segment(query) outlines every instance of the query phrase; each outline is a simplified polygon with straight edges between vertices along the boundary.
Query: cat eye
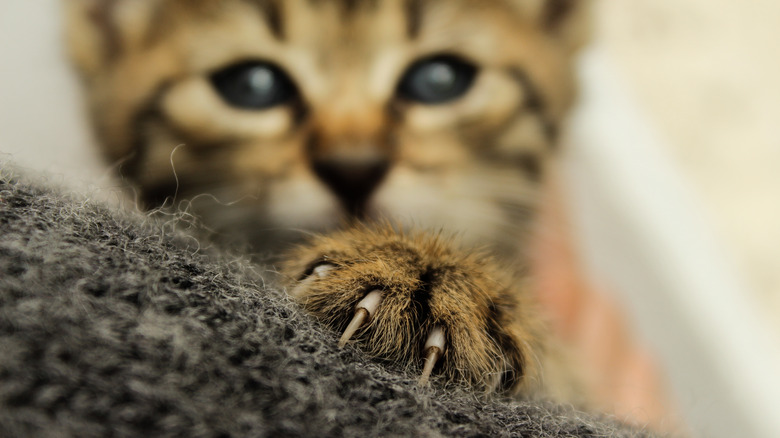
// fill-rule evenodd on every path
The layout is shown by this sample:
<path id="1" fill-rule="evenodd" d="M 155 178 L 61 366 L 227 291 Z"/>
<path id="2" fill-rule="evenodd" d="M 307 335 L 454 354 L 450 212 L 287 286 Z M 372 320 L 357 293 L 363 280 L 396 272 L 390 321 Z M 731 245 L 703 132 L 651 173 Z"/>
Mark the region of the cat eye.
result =
<path id="1" fill-rule="evenodd" d="M 467 92 L 471 86 L 478 70 L 474 65 L 454 56 L 440 55 L 422 59 L 410 66 L 404 74 L 399 84 L 398 95 L 404 98 L 426 104 L 441 104 L 458 98 Z"/>
<path id="2" fill-rule="evenodd" d="M 229 104 L 235 107 L 253 110 L 260 110 L 270 108 L 287 102 L 297 96 L 297 90 L 294 84 L 287 74 L 278 67 L 270 63 L 258 61 L 249 61 L 227 67 L 212 74 L 210 78 L 212 84 L 223 99 Z"/>

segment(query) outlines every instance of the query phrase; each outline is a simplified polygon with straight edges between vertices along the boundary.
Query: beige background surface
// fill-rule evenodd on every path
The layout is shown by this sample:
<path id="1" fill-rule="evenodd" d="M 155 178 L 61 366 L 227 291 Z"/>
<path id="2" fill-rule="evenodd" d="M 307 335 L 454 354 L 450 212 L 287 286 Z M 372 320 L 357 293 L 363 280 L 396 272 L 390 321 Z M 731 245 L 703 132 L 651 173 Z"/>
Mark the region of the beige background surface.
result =
<path id="1" fill-rule="evenodd" d="M 728 0 L 600 0 L 597 11 L 599 41 L 604 45 L 614 64 L 631 87 L 634 96 L 666 140 L 671 154 L 699 194 L 726 246 L 732 250 L 735 261 L 762 303 L 772 309 L 773 314 L 780 315 L 780 79 L 780 3 L 769 0 L 732 1 Z"/>

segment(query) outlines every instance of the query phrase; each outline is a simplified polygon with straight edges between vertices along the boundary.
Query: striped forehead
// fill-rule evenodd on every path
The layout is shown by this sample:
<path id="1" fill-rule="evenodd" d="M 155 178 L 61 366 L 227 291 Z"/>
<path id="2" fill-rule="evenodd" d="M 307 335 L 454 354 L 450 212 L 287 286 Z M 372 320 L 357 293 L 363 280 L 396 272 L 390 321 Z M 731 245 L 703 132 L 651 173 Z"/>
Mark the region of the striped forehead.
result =
<path id="1" fill-rule="evenodd" d="M 112 17 L 123 15 L 129 10 L 141 10 L 141 14 L 131 12 L 135 35 L 141 27 L 145 32 L 147 45 L 153 45 L 177 31 L 176 23 L 186 23 L 191 17 L 207 21 L 223 15 L 227 11 L 240 4 L 241 10 L 254 9 L 271 36 L 282 42 L 295 36 L 295 27 L 301 16 L 316 14 L 318 19 L 313 29 L 307 29 L 312 33 L 320 27 L 336 26 L 340 29 L 362 22 L 393 19 L 393 24 L 402 29 L 408 39 L 417 38 L 428 21 L 438 16 L 440 11 L 457 10 L 468 13 L 492 9 L 502 14 L 511 9 L 522 11 L 516 6 L 535 0 L 155 0 L 139 1 L 117 0 L 102 0 L 92 9 L 92 22 L 105 29 L 107 37 L 126 32 L 128 28 L 118 29 Z"/>
<path id="2" fill-rule="evenodd" d="M 151 0 L 147 1 L 103 0 L 99 9 L 113 9 L 118 5 L 125 5 L 147 10 L 147 19 L 133 21 L 147 23 L 143 26 L 148 32 L 146 40 L 149 46 L 165 40 L 180 29 L 192 28 L 193 21 L 201 23 L 214 23 L 234 14 L 250 15 L 257 24 L 267 29 L 268 37 L 281 44 L 300 42 L 301 36 L 310 39 L 303 44 L 327 45 L 334 43 L 338 37 L 346 38 L 350 45 L 373 36 L 378 43 L 390 34 L 391 39 L 403 38 L 408 41 L 413 41 L 432 32 L 447 33 L 452 17 L 460 15 L 460 27 L 467 22 L 478 18 L 488 11 L 492 17 L 505 17 L 510 10 L 518 11 L 516 5 L 527 0 Z M 465 35 L 450 35 L 449 38 L 462 39 Z M 450 30 L 460 34 L 467 29 Z"/>
<path id="3" fill-rule="evenodd" d="M 307 13 L 323 14 L 320 18 L 330 18 L 330 24 L 337 24 L 343 26 L 349 26 L 361 21 L 387 15 L 399 17 L 399 25 L 403 27 L 408 38 L 414 38 L 419 35 L 424 13 L 433 0 L 240 0 L 255 7 L 262 17 L 271 32 L 278 40 L 283 41 L 291 37 L 291 30 L 295 25 L 294 21 Z"/>
<path id="4" fill-rule="evenodd" d="M 419 35 L 424 12 L 433 1 L 429 0 L 242 0 L 256 7 L 274 36 L 281 41 L 287 38 L 290 21 L 296 10 L 300 11 L 302 7 L 307 7 L 319 12 L 324 9 L 337 12 L 340 24 L 349 24 L 349 22 L 366 18 L 393 10 L 399 11 L 407 37 L 414 38 Z"/>

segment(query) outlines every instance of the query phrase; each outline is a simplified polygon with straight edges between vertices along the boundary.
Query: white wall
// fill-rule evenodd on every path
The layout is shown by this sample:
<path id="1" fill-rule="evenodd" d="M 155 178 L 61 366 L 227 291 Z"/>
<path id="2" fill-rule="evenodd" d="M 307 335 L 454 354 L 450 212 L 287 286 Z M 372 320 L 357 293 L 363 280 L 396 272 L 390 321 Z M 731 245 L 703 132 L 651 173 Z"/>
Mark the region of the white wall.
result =
<path id="1" fill-rule="evenodd" d="M 62 181 L 71 184 L 78 180 L 93 180 L 101 175 L 99 162 L 91 145 L 91 138 L 84 119 L 76 82 L 65 60 L 59 21 L 57 0 L 0 0 L 0 153 L 17 163 L 63 176 Z"/>

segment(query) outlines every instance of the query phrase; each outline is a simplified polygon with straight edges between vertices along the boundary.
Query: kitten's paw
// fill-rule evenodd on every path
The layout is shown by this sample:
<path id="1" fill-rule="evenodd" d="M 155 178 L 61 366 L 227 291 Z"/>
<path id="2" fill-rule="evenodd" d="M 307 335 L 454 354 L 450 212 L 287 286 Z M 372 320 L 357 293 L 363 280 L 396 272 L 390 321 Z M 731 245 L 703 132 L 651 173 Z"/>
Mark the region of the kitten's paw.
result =
<path id="1" fill-rule="evenodd" d="M 538 379 L 539 325 L 523 294 L 522 287 L 493 265 L 487 257 L 454 249 L 441 237 L 428 234 L 404 235 L 388 229 L 375 230 L 360 228 L 317 238 L 291 252 L 283 266 L 283 273 L 291 280 L 288 291 L 304 308 L 343 334 L 340 345 L 353 342 L 374 357 L 418 370 L 423 384 L 431 374 L 443 382 L 472 386 L 488 392 L 530 389 Z"/>

